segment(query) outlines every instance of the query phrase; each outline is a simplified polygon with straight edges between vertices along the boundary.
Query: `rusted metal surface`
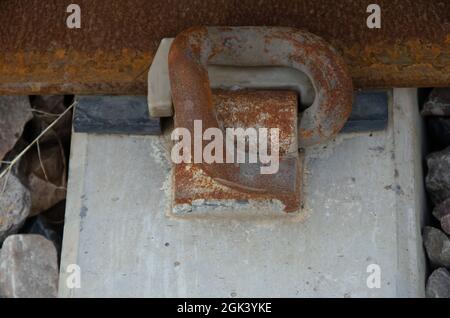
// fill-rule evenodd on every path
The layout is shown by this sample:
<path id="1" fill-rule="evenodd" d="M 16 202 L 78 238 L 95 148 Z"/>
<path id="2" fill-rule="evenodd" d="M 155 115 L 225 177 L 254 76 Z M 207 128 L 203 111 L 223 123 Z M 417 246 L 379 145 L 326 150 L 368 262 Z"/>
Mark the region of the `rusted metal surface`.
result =
<path id="1" fill-rule="evenodd" d="M 450 2 L 445 0 L 378 0 L 382 13 L 382 29 L 370 29 L 366 27 L 367 7 L 372 0 L 344 0 L 340 1 L 318 0 L 154 0 L 150 1 L 144 0 L 79 0 L 75 2 L 81 6 L 81 29 L 68 29 L 65 23 L 67 6 L 74 1 L 66 0 L 1 0 L 0 7 L 0 94 L 66 93 L 87 94 L 146 94 L 146 73 L 162 37 L 173 37 L 186 28 L 197 25 L 267 25 L 303 28 L 325 39 L 339 51 L 348 65 L 355 87 L 450 86 Z"/>
<path id="2" fill-rule="evenodd" d="M 207 65 L 251 66 L 265 66 L 274 65 L 292 67 L 307 74 L 315 87 L 316 97 L 312 105 L 302 113 L 297 135 L 298 146 L 305 147 L 326 141 L 339 132 L 344 125 L 351 111 L 353 91 L 352 83 L 344 62 L 334 49 L 320 38 L 306 31 L 283 27 L 194 27 L 180 33 L 175 39 L 169 53 L 169 69 L 170 83 L 175 113 L 174 119 L 175 127 L 187 128 L 193 135 L 196 120 L 201 120 L 204 129 L 221 127 L 217 110 L 214 104 L 207 71 Z M 249 169 L 239 165 L 213 162 L 198 164 L 214 180 L 241 191 L 269 193 L 273 194 L 289 192 L 296 185 L 289 181 L 288 175 L 292 173 L 286 169 L 286 179 L 259 173 L 259 164 L 253 164 Z M 297 163 L 297 146 L 292 152 L 280 157 L 281 169 L 279 173 L 283 173 L 285 168 Z M 260 110 L 246 107 L 245 110 L 257 118 Z M 280 112 L 277 106 L 282 103 L 274 103 L 272 112 Z M 271 121 L 266 128 L 271 128 L 275 123 Z M 243 176 L 251 172 L 251 177 Z M 237 103 L 235 107 L 244 107 Z"/>
<path id="3" fill-rule="evenodd" d="M 182 32 L 175 38 L 169 53 L 169 72 L 172 95 L 175 112 L 175 125 L 193 131 L 194 120 L 202 120 L 205 128 L 218 127 L 206 65 L 261 66 L 274 65 L 292 67 L 307 74 L 316 90 L 316 97 L 312 105 L 302 113 L 298 134 L 299 146 L 307 146 L 323 142 L 336 134 L 342 128 L 351 112 L 353 91 L 352 83 L 344 61 L 332 47 L 318 37 L 306 31 L 281 27 L 195 27 Z"/>
<path id="4" fill-rule="evenodd" d="M 284 211 L 289 212 L 298 211 L 301 201 L 302 154 L 297 152 L 297 118 L 298 100 L 296 92 L 288 91 L 263 91 L 243 90 L 233 91 L 215 90 L 212 98 L 221 127 L 226 128 L 270 127 L 279 129 L 280 158 L 280 168 L 277 173 L 269 175 L 259 175 L 259 165 L 240 164 L 242 171 L 254 171 L 252 178 L 256 178 L 259 186 L 263 183 L 272 185 L 272 189 L 278 191 L 249 191 L 223 182 L 213 178 L 205 172 L 202 164 L 188 163 L 176 164 L 174 168 L 174 212 L 181 215 L 195 206 L 195 201 L 205 204 L 211 208 L 230 205 L 230 202 L 242 202 L 236 206 L 246 208 L 244 202 L 269 202 L 277 199 L 284 204 Z M 232 166 L 235 164 L 222 164 L 228 166 Z M 244 180 L 241 184 L 247 184 Z"/>

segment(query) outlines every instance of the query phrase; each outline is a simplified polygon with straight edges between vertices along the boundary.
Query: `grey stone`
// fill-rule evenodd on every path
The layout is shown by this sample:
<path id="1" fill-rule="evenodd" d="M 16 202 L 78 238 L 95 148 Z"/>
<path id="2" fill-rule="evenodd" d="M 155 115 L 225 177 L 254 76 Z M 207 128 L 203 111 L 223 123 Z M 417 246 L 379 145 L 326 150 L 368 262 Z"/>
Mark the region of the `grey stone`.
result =
<path id="1" fill-rule="evenodd" d="M 58 268 L 57 253 L 55 247 L 52 242 L 40 235 L 28 234 L 22 234 L 18 235 L 11 235 L 6 239 L 0 252 L 0 296 L 11 298 L 42 298 L 57 297 Z"/>
<path id="2" fill-rule="evenodd" d="M 445 233 L 450 234 L 450 198 L 448 198 L 433 209 L 433 214 L 441 223 L 441 227 Z"/>
<path id="3" fill-rule="evenodd" d="M 441 88 L 434 88 L 429 96 L 429 100 L 425 103 L 421 113 L 424 116 L 450 116 L 450 87 L 443 87 Z"/>
<path id="4" fill-rule="evenodd" d="M 438 267 L 446 267 L 450 268 L 450 240 L 447 235 L 438 229 L 431 227 L 427 226 L 424 230 L 423 237 L 425 248 L 428 256 L 433 266 Z"/>
<path id="5" fill-rule="evenodd" d="M 13 170 L 0 180 L 0 245 L 8 235 L 16 233 L 29 215 L 31 207 L 31 196 L 28 189 L 17 176 Z"/>
<path id="6" fill-rule="evenodd" d="M 449 198 L 441 202 L 440 204 L 436 205 L 432 212 L 435 217 L 439 220 L 443 217 L 450 214 L 450 196 Z"/>
<path id="7" fill-rule="evenodd" d="M 432 201 L 436 204 L 438 204 L 450 197 L 450 147 L 448 147 L 442 151 L 431 153 L 433 154 L 428 155 L 426 159 L 428 167 L 428 173 L 426 177 L 426 187 Z"/>
<path id="8" fill-rule="evenodd" d="M 13 147 L 22 134 L 25 124 L 32 118 L 32 114 L 28 96 L 0 96 L 0 160 L 2 160 L 5 156 Z"/>
<path id="9" fill-rule="evenodd" d="M 63 224 L 52 224 L 48 218 L 42 214 L 36 216 L 28 218 L 24 225 L 21 229 L 21 233 L 31 234 L 35 234 L 40 235 L 51 241 L 54 244 L 58 254 L 58 260 L 59 260 L 62 243 L 62 238 L 61 234 L 63 229 Z"/>
<path id="10" fill-rule="evenodd" d="M 444 268 L 439 268 L 432 273 L 428 279 L 426 287 L 426 297 L 431 298 L 450 298 L 450 273 Z"/>
<path id="11" fill-rule="evenodd" d="M 445 148 L 450 146 L 450 117 L 438 117 L 428 117 L 426 120 L 426 124 L 428 129 L 429 139 L 433 145 L 439 149 Z"/>
<path id="12" fill-rule="evenodd" d="M 64 150 L 59 144 L 42 145 L 40 149 L 40 154 L 35 150 L 28 152 L 25 158 L 26 164 L 23 165 L 27 179 L 27 184 L 31 193 L 31 209 L 30 216 L 36 215 L 50 208 L 66 198 L 66 185 L 67 181 L 66 164 L 67 166 Z"/>
<path id="13" fill-rule="evenodd" d="M 440 219 L 442 229 L 445 233 L 450 234 L 450 215 L 446 215 Z"/>

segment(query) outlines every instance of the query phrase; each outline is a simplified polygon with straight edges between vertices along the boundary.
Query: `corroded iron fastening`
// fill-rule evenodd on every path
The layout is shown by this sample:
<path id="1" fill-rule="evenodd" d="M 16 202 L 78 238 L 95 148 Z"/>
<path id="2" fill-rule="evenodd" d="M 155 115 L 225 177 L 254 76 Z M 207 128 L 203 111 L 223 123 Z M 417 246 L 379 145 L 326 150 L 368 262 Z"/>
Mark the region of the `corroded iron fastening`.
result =
<path id="1" fill-rule="evenodd" d="M 182 127 L 193 128 L 193 119 L 200 119 L 211 127 L 218 127 L 212 102 L 212 95 L 206 68 L 208 64 L 243 66 L 283 66 L 295 68 L 305 73 L 310 77 L 316 92 L 315 102 L 303 113 L 299 126 L 299 146 L 302 147 L 324 142 L 337 133 L 342 128 L 351 112 L 352 98 L 352 82 L 343 59 L 339 55 L 332 47 L 320 38 L 306 31 L 291 28 L 277 27 L 195 27 L 180 33 L 173 42 L 169 55 L 169 70 L 173 100 L 177 123 Z"/>
<path id="2" fill-rule="evenodd" d="M 334 136 L 344 125 L 351 111 L 352 101 L 352 82 L 343 59 L 339 55 L 332 47 L 320 38 L 306 31 L 282 27 L 195 27 L 182 32 L 175 38 L 169 53 L 169 75 L 175 114 L 175 126 L 186 128 L 194 132 L 194 120 L 202 120 L 204 130 L 211 127 L 220 128 L 208 77 L 207 65 L 258 66 L 282 66 L 294 68 L 308 75 L 315 89 L 315 99 L 312 105 L 302 113 L 298 126 L 298 147 L 305 147 L 324 142 Z M 288 192 L 298 187 L 298 179 L 294 177 L 295 173 L 283 170 L 283 161 L 288 166 L 294 166 L 291 162 L 296 160 L 296 153 L 286 153 L 280 159 L 281 174 L 276 179 L 273 175 L 256 174 L 249 178 L 243 176 L 243 171 L 250 171 L 243 165 L 221 163 L 201 164 L 201 168 L 216 181 L 241 191 L 278 194 Z"/>

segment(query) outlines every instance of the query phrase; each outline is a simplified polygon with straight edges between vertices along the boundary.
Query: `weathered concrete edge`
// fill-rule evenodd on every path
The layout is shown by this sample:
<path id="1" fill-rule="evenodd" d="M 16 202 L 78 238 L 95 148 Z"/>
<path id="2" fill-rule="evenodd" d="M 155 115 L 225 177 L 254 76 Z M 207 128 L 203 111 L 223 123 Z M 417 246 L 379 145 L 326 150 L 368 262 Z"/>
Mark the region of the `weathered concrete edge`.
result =
<path id="1" fill-rule="evenodd" d="M 60 272 L 58 293 L 58 297 L 74 297 L 75 293 L 75 289 L 70 289 L 66 284 L 67 280 L 72 273 L 67 271 L 67 267 L 71 264 L 77 264 L 81 218 L 79 214 L 82 209 L 82 198 L 84 187 L 84 178 L 87 162 L 87 147 L 89 135 L 81 133 L 79 134 L 73 132 L 71 142 L 70 165 L 67 192 L 67 202 L 71 203 L 66 205 L 64 232 L 64 236 L 60 267 Z M 77 157 L 75 161 L 75 156 Z"/>
<path id="2" fill-rule="evenodd" d="M 404 193 L 397 196 L 395 209 L 397 214 L 398 268 L 408 269 L 398 272 L 396 284 L 398 297 L 425 297 L 425 284 L 426 266 L 422 240 L 421 230 L 426 209 L 426 202 L 424 185 L 422 161 L 424 148 L 423 143 L 423 124 L 419 113 L 417 89 L 411 88 L 394 88 L 393 93 L 393 106 L 390 118 L 393 127 L 394 159 L 395 173 L 398 188 Z M 407 117 L 404 121 L 397 120 L 398 117 Z M 414 108 L 407 112 L 407 107 Z M 411 162 L 408 158 L 413 158 Z"/>

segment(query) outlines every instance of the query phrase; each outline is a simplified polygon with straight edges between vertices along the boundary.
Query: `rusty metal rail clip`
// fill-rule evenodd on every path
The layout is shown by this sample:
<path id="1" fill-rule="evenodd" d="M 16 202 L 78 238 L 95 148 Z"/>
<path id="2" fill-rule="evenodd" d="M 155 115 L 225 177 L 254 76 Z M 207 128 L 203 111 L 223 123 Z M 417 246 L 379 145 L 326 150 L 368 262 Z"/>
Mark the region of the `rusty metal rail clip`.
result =
<path id="1" fill-rule="evenodd" d="M 294 149 L 281 154 L 279 171 L 275 175 L 257 173 L 255 167 L 245 163 L 237 165 L 226 163 L 201 163 L 195 164 L 216 182 L 243 193 L 280 200 L 284 205 L 287 212 L 298 210 L 300 204 L 301 174 L 297 148 L 301 148 L 324 142 L 336 135 L 344 125 L 351 111 L 353 90 L 351 77 L 343 60 L 333 48 L 318 36 L 302 30 L 283 27 L 195 27 L 182 32 L 175 39 L 169 51 L 169 69 L 170 83 L 175 114 L 175 127 L 183 127 L 194 133 L 194 120 L 202 120 L 203 130 L 210 128 L 223 128 L 210 86 L 207 69 L 207 65 L 240 66 L 281 66 L 294 68 L 306 74 L 312 82 L 315 92 L 315 99 L 312 105 L 304 111 L 299 118 Z M 276 124 L 276 115 L 281 109 L 274 109 L 269 112 Z M 175 191 L 175 202 L 179 198 L 179 203 L 187 199 Z"/>

